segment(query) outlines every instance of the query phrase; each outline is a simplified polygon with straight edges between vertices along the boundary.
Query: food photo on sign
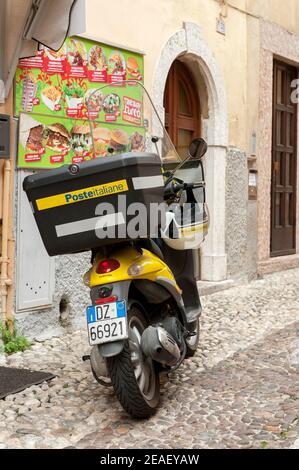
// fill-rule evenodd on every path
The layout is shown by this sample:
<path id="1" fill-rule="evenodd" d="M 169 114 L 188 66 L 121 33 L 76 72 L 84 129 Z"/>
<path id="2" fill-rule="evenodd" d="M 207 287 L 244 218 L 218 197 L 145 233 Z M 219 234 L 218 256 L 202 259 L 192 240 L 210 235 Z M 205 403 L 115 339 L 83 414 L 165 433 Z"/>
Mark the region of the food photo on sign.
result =
<path id="1" fill-rule="evenodd" d="M 109 45 L 98 44 L 84 38 L 67 38 L 61 49 L 55 52 L 45 48 L 42 51 L 38 51 L 34 57 L 20 60 L 16 75 L 15 112 L 16 116 L 21 112 L 32 112 L 40 114 L 47 114 L 51 111 L 59 116 L 74 118 L 87 118 L 86 111 L 84 109 L 84 103 L 88 92 L 92 92 L 102 84 L 108 83 L 121 85 L 125 80 L 143 80 L 143 55 L 124 50 L 118 51 Z M 117 112 L 119 101 L 117 96 L 106 96 L 104 107 L 105 113 L 110 116 L 106 119 L 111 122 L 113 114 Z M 96 113 L 93 118 L 97 119 Z"/>
<path id="2" fill-rule="evenodd" d="M 20 168 L 54 168 L 64 164 L 77 163 L 104 156 L 110 156 L 123 151 L 139 151 L 145 149 L 145 133 L 142 120 L 142 94 L 139 87 L 134 86 L 134 81 L 143 81 L 143 55 L 125 50 L 117 50 L 112 46 L 101 44 L 82 38 L 67 38 L 60 50 L 56 52 L 46 48 L 37 52 L 34 57 L 20 60 L 16 75 L 15 90 L 15 114 L 20 117 L 19 151 L 18 164 Z M 93 121 L 93 138 L 88 120 Z M 128 88 L 126 79 L 132 80 Z"/>
<path id="3" fill-rule="evenodd" d="M 136 151 L 143 151 L 145 144 L 145 131 L 143 127 L 137 127 L 129 124 L 117 126 L 114 124 L 105 123 L 97 121 L 93 121 L 92 126 L 85 120 L 73 120 L 60 117 L 54 121 L 51 116 L 21 113 L 20 118 L 19 145 L 19 151 L 18 166 L 21 168 L 54 168 L 65 164 L 78 163 L 105 156 L 112 156 L 121 152 Z M 91 128 L 93 135 L 94 143 L 94 149 L 91 132 Z"/>

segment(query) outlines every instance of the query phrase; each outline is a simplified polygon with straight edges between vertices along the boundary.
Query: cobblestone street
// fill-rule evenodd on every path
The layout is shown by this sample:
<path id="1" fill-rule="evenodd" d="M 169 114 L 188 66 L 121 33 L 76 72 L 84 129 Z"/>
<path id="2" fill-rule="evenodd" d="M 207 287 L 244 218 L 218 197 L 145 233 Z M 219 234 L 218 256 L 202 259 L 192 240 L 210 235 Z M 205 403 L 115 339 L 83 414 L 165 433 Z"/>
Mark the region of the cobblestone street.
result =
<path id="1" fill-rule="evenodd" d="M 203 305 L 201 345 L 195 357 L 185 361 L 182 367 L 170 376 L 170 380 L 162 385 L 161 405 L 156 415 L 147 421 L 135 421 L 128 417 L 119 404 L 112 390 L 101 387 L 94 380 L 91 374 L 89 364 L 81 362 L 81 356 L 89 351 L 85 330 L 60 338 L 55 338 L 44 343 L 35 343 L 30 350 L 10 356 L 7 360 L 7 365 L 48 371 L 58 375 L 51 382 L 36 386 L 0 401 L 0 448 L 62 448 L 66 447 L 95 448 L 299 448 L 299 269 L 271 275 L 245 286 L 240 286 L 202 298 Z"/>

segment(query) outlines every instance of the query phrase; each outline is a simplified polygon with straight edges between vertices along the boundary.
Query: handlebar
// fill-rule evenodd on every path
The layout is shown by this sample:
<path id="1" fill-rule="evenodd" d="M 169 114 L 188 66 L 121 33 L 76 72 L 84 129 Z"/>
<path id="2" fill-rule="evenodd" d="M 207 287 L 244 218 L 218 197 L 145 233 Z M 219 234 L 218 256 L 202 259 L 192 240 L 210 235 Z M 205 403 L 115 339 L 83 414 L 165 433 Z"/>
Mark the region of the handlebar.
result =
<path id="1" fill-rule="evenodd" d="M 177 193 L 182 190 L 192 189 L 203 188 L 205 187 L 205 182 L 200 182 L 196 183 L 180 183 L 175 185 L 173 189 Z"/>
<path id="2" fill-rule="evenodd" d="M 186 183 L 181 180 L 177 178 L 172 178 L 171 180 L 166 182 L 164 194 L 165 199 L 172 199 L 176 197 L 181 191 L 187 190 L 191 190 L 201 188 L 205 188 L 205 182 Z"/>

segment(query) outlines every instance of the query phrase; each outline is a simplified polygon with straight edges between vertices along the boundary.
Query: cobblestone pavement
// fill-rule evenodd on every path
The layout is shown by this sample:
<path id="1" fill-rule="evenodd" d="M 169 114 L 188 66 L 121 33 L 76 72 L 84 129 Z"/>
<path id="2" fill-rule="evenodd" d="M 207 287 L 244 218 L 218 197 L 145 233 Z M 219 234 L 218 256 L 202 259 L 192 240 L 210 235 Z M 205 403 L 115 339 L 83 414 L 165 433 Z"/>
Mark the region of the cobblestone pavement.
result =
<path id="1" fill-rule="evenodd" d="M 0 448 L 61 448 L 65 447 L 94 448 L 280 448 L 299 447 L 299 298 L 298 294 L 299 270 L 292 270 L 282 273 L 278 273 L 257 281 L 203 298 L 204 312 L 202 318 L 202 343 L 195 357 L 186 361 L 182 367 L 162 386 L 161 406 L 156 415 L 147 421 L 134 421 L 125 414 L 111 389 L 102 388 L 92 378 L 88 363 L 81 363 L 81 356 L 88 351 L 85 331 L 39 343 L 34 344 L 31 350 L 10 356 L 7 361 L 8 365 L 49 371 L 58 374 L 56 378 L 47 384 L 33 387 L 0 401 Z"/>

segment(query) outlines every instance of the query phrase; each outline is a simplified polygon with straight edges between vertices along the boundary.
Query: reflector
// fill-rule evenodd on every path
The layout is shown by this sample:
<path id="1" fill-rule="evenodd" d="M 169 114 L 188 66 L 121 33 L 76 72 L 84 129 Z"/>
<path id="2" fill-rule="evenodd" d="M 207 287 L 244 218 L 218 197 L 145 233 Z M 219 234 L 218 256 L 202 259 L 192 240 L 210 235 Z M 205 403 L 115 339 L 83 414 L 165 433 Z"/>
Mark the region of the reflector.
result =
<path id="1" fill-rule="evenodd" d="M 104 260 L 99 263 L 96 270 L 97 274 L 104 274 L 109 273 L 119 268 L 120 267 L 120 263 L 117 260 L 113 259 L 106 259 L 108 260 Z"/>
<path id="2" fill-rule="evenodd" d="M 95 302 L 96 305 L 104 304 L 108 303 L 115 302 L 119 299 L 118 298 L 117 296 L 111 296 L 111 297 L 96 299 Z"/>

